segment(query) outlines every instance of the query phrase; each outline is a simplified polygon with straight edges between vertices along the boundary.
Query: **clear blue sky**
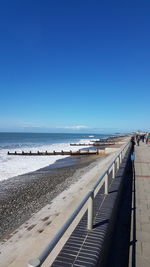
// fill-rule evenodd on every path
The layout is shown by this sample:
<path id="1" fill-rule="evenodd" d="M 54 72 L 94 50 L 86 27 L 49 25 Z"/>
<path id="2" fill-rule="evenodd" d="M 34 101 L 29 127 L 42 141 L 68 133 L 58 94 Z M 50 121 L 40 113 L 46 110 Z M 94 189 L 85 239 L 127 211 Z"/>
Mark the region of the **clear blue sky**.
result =
<path id="1" fill-rule="evenodd" d="M 65 132 L 98 132 L 105 131 L 149 129 L 150 83 L 150 1 L 129 1 L 61 0 L 6 0 L 0 2 L 0 89 L 1 93 L 0 102 L 0 131 L 10 131 Z"/>

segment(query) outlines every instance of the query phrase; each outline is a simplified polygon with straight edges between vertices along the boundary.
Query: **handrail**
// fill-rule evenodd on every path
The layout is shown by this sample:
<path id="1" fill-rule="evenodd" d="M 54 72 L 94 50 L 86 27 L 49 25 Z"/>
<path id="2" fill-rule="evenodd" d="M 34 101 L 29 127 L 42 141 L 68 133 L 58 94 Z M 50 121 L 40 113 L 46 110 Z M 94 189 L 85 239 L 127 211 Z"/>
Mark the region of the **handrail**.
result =
<path id="1" fill-rule="evenodd" d="M 85 204 L 89 201 L 89 204 L 87 208 L 88 210 L 88 217 L 87 228 L 88 230 L 92 230 L 93 226 L 93 205 L 94 193 L 97 188 L 104 177 L 105 187 L 105 194 L 108 194 L 108 178 L 109 172 L 113 166 L 113 173 L 114 177 L 112 178 L 115 178 L 115 165 L 117 161 L 118 163 L 117 169 L 118 169 L 123 157 L 123 153 L 124 151 L 124 155 L 130 143 L 130 140 L 122 149 L 117 155 L 107 168 L 105 172 L 101 175 L 97 181 L 89 191 L 80 202 L 76 208 L 64 224 L 56 234 L 52 240 L 51 240 L 43 251 L 39 256 L 38 258 L 33 259 L 29 260 L 28 265 L 28 267 L 40 267 L 49 255 L 50 253 L 59 241 L 60 239 L 77 216 Z"/>
<path id="2" fill-rule="evenodd" d="M 54 238 L 50 244 L 49 248 L 48 249 L 47 247 L 47 251 L 51 251 L 57 243 L 68 228 L 78 214 L 82 208 L 89 198 L 91 194 L 91 192 L 90 190 L 86 196 L 85 196 L 77 207 L 72 214 L 67 220 L 65 224 L 62 226 L 61 231 L 60 231 L 56 234 Z M 40 260 L 43 261 L 43 259 L 46 259 L 46 250 L 44 251 L 43 251 L 39 257 Z"/>

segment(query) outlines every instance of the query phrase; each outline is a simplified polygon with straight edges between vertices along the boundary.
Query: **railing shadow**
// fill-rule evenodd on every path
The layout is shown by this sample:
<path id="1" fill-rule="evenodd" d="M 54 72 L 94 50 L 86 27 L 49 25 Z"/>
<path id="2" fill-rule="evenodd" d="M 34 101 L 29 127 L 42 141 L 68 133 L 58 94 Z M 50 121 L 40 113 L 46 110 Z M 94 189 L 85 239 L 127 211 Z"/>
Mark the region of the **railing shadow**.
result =
<path id="1" fill-rule="evenodd" d="M 136 267 L 136 241 L 137 243 L 136 236 L 136 194 L 135 177 L 135 171 L 134 160 L 132 164 L 133 176 L 133 189 L 132 194 L 133 198 L 132 203 L 132 210 L 131 208 L 132 216 L 132 226 L 131 224 L 132 230 L 132 240 L 130 240 L 130 245 L 129 243 L 130 249 L 131 252 L 132 250 L 130 257 L 131 257 L 130 261 L 131 261 L 130 267 Z"/>
<path id="2" fill-rule="evenodd" d="M 131 247 L 132 246 L 133 246 L 132 253 L 132 265 L 129 267 L 135 267 L 136 265 L 135 259 L 136 245 L 136 224 L 135 217 L 136 219 L 135 192 L 135 183 L 133 187 L 133 185 L 135 177 L 133 166 L 131 159 L 129 159 L 128 164 L 127 171 L 125 175 L 125 181 L 124 179 L 123 189 L 120 202 L 116 221 L 115 228 L 113 234 L 111 245 L 109 250 L 108 259 L 105 265 L 103 266 L 108 267 L 127 267 L 129 263 L 129 251 Z M 132 234 L 132 239 L 130 235 L 131 219 L 131 212 L 133 216 L 133 212 L 134 214 L 134 230 Z M 109 194 L 112 194 L 114 190 L 110 190 Z M 134 190 L 134 194 L 132 193 L 133 189 Z M 133 201 L 132 199 L 133 195 L 134 197 Z M 132 203 L 134 203 L 134 207 L 133 205 Z M 131 260 L 131 256 L 130 254 L 130 258 Z"/>
<path id="3" fill-rule="evenodd" d="M 109 219 L 106 219 L 98 223 L 96 223 L 93 227 L 94 230 L 96 228 L 107 223 L 108 224 L 109 223 Z"/>

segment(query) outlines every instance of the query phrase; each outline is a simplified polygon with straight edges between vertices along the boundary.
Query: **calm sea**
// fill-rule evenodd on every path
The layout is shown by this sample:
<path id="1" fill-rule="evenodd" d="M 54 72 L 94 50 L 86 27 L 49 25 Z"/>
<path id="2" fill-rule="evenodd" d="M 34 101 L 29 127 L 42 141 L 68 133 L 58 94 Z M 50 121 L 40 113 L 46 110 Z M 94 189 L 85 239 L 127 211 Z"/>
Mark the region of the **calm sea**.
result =
<path id="1" fill-rule="evenodd" d="M 54 163 L 55 161 L 66 156 L 44 156 L 40 157 L 29 156 L 31 157 L 23 156 L 11 156 L 7 155 L 7 151 L 14 151 L 14 150 L 18 151 L 22 150 L 27 151 L 51 151 L 55 150 L 57 151 L 66 150 L 70 150 L 70 145 L 70 143 L 75 142 L 88 142 L 93 139 L 105 138 L 113 135 L 110 134 L 105 135 L 103 134 L 83 134 L 53 133 L 0 133 L 0 180 L 8 179 L 15 176 L 36 170 Z M 75 147 L 71 147 L 71 150 L 75 151 L 80 148 Z M 82 149 L 83 147 L 79 147 Z"/>

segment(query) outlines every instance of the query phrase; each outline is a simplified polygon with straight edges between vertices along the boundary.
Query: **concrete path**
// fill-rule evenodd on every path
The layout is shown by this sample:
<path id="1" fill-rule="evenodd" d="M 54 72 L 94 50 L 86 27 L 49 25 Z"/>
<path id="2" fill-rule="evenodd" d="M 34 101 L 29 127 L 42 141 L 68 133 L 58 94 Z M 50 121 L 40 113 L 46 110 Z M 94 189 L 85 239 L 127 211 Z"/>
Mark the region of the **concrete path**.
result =
<path id="1" fill-rule="evenodd" d="M 146 144 L 141 141 L 139 146 L 135 146 L 135 160 L 134 164 L 135 168 L 135 177 L 133 185 L 133 189 L 132 222 L 132 230 L 131 234 L 130 245 L 132 251 L 130 254 L 130 262 L 129 266 L 136 267 L 150 267 L 150 145 Z"/>

